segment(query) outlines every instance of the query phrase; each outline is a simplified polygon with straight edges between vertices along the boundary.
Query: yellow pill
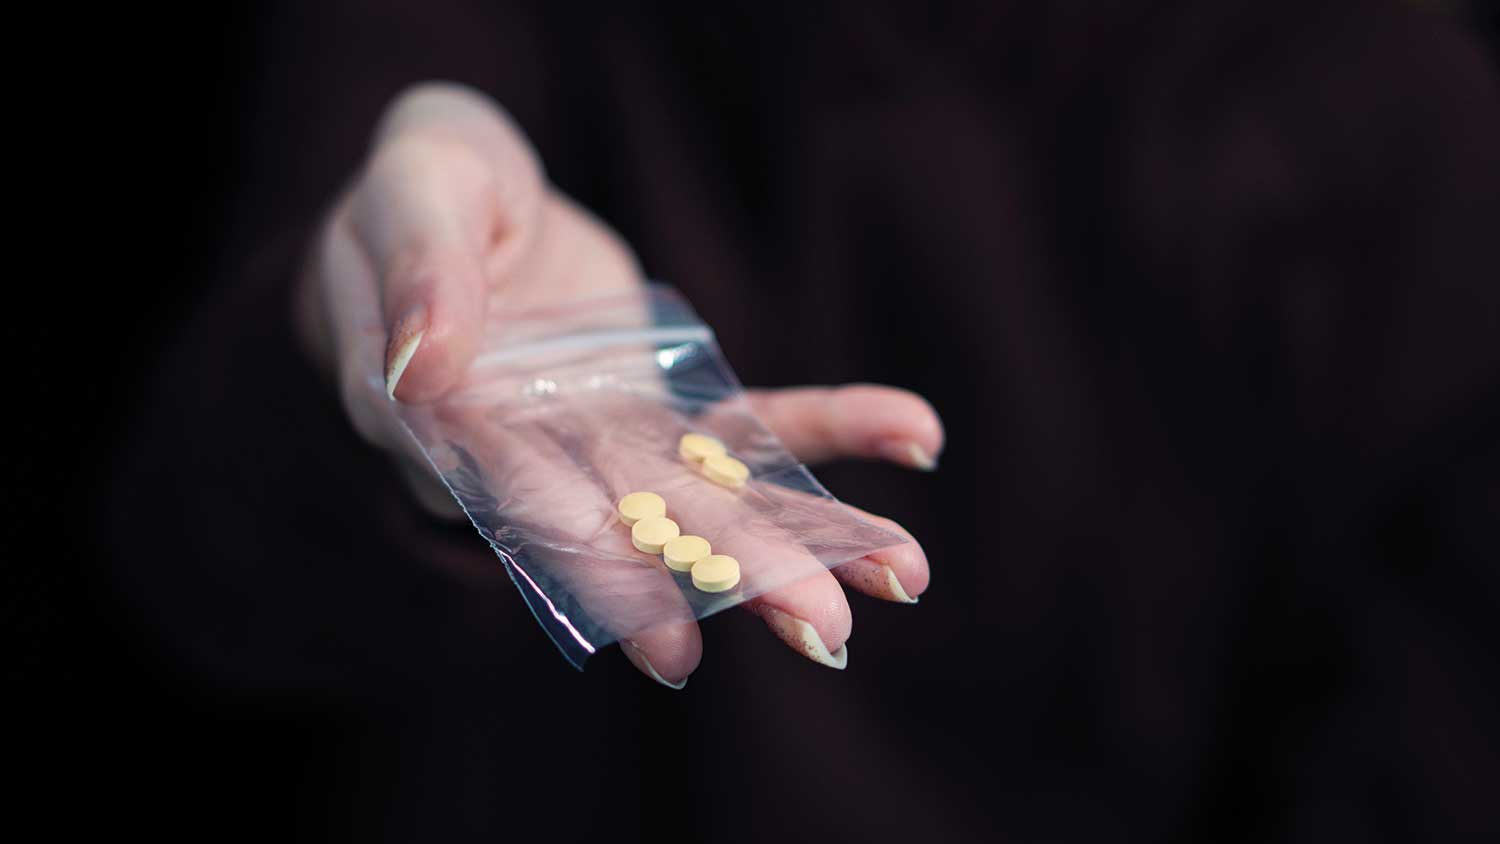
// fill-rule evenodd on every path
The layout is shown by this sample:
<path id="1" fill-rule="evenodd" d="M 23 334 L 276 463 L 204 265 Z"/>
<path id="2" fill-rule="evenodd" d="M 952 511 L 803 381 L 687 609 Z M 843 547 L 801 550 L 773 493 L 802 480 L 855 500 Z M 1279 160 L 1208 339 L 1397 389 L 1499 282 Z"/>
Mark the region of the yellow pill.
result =
<path id="1" fill-rule="evenodd" d="M 665 516 L 666 510 L 666 504 L 663 498 L 656 493 L 642 491 L 628 494 L 618 501 L 617 510 L 621 522 L 628 526 L 632 525 L 644 518 Z"/>
<path id="2" fill-rule="evenodd" d="M 706 556 L 693 565 L 691 571 L 694 586 L 704 592 L 721 592 L 729 590 L 740 582 L 740 567 L 738 561 L 729 555 L 716 555 Z"/>
<path id="3" fill-rule="evenodd" d="M 743 486 L 750 475 L 748 467 L 740 461 L 726 455 L 715 455 L 707 458 L 703 461 L 702 470 L 707 477 L 720 485 L 733 488 Z"/>
<path id="4" fill-rule="evenodd" d="M 679 442 L 679 454 L 684 458 L 696 463 L 701 462 L 709 457 L 726 453 L 726 446 L 717 439 L 706 435 L 695 433 L 689 433 L 682 436 Z"/>
<path id="5" fill-rule="evenodd" d="M 680 535 L 680 529 L 676 522 L 663 516 L 642 518 L 632 526 L 632 542 L 637 549 L 650 554 L 661 554 L 664 544 Z"/>
<path id="6" fill-rule="evenodd" d="M 704 538 L 693 535 L 682 535 L 670 540 L 664 544 L 662 553 L 665 562 L 669 568 L 681 572 L 689 572 L 695 563 L 712 553 L 710 543 Z"/>

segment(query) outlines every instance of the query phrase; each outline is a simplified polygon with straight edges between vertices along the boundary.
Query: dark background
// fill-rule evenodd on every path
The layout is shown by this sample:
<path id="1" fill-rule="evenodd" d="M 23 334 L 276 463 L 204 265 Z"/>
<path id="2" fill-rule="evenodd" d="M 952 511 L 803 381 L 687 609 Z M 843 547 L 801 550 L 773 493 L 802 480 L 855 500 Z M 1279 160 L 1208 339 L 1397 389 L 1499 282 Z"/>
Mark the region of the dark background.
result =
<path id="1" fill-rule="evenodd" d="M 320 813 L 328 776 L 365 752 L 371 777 L 380 778 L 396 764 L 361 743 L 358 720 L 281 699 L 271 703 L 224 692 L 163 655 L 109 586 L 87 523 L 124 434 L 120 421 L 135 415 L 146 382 L 189 313 L 255 249 L 235 212 L 249 187 L 247 138 L 256 137 L 244 101 L 275 56 L 263 12 L 247 6 L 225 5 L 209 10 L 134 14 L 95 24 L 103 36 L 78 50 L 87 81 L 58 90 L 77 104 L 65 107 L 70 165 L 61 218 L 81 233 L 65 257 L 85 278 L 86 304 L 67 294 L 74 273 L 43 281 L 45 306 L 27 309 L 10 386 L 12 397 L 44 397 L 52 413 L 15 412 L 21 446 L 9 454 L 3 613 L 10 648 L 5 687 L 22 714 L 11 722 L 39 793 L 56 799 L 38 801 L 51 824 L 143 824 L 169 832 L 284 836 L 281 831 Z M 1264 666 L 1280 674 L 1232 704 L 1248 714 L 1232 748 L 1272 741 L 1277 727 L 1252 715 L 1264 706 L 1279 707 L 1276 723 L 1316 716 L 1315 699 L 1344 688 L 1350 655 L 1337 650 L 1307 653 L 1301 664 Z M 1278 793 L 1260 790 L 1262 769 L 1239 768 L 1228 758 L 1169 838 L 1230 829 L 1276 836 Z M 1495 19 L 1478 6 L 1430 4 L 1432 11 L 1482 33 L 1495 63 Z M 1423 827 L 1401 814 L 1400 784 L 1392 784 L 1392 816 L 1371 823 L 1391 838 L 1423 837 Z M 562 184 L 589 204 L 608 204 L 609 196 L 589 196 L 590 179 Z M 164 554 L 172 550 L 169 518 L 141 529 L 159 531 Z M 1316 633 L 1319 621 L 1300 618 L 1288 636 Z M 669 817 L 641 821 L 645 833 L 672 829 Z M 957 504 L 965 490 L 941 485 L 938 494 Z M 1473 642 L 1494 644 L 1493 628 L 1470 632 Z M 1273 625 L 1290 609 L 1272 606 L 1263 619 Z M 1389 539 L 1397 546 L 1411 540 L 1398 524 Z M 1474 817 L 1477 808 L 1461 801 L 1453 811 Z M 1470 734 L 1495 739 L 1493 722 Z M 1313 699 L 1305 712 L 1292 700 Z"/>

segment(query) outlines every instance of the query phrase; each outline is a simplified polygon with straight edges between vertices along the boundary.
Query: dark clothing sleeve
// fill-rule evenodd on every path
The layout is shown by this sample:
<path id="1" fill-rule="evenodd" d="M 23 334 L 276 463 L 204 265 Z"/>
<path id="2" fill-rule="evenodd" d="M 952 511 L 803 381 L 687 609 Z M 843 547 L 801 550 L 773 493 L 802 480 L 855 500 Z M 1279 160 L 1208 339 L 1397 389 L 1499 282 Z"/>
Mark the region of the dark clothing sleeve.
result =
<path id="1" fill-rule="evenodd" d="M 256 783 L 255 800 L 287 806 L 308 838 L 487 840 L 541 828 L 550 839 L 613 840 L 681 833 L 724 840 L 1459 840 L 1495 836 L 1500 818 L 1488 793 L 1500 779 L 1500 626 L 1500 285 L 1500 89 L 1493 59 L 1453 20 L 1400 6 L 1349 4 L 991 4 L 982 12 L 793 4 L 583 14 L 570 7 L 444 3 L 284 4 L 257 19 L 222 275 L 174 339 L 114 465 L 100 537 L 116 588 L 158 654 L 230 725 L 256 725 L 231 759 L 183 751 Z M 944 416 L 949 442 L 935 476 L 860 465 L 818 471 L 838 495 L 908 526 L 928 550 L 935 584 L 916 609 L 857 599 L 851 668 L 842 675 L 797 661 L 739 613 L 708 620 L 704 664 L 677 697 L 646 682 L 611 651 L 577 675 L 557 656 L 476 534 L 421 516 L 380 454 L 359 441 L 292 336 L 290 291 L 322 211 L 356 171 L 381 107 L 407 83 L 449 77 L 492 93 L 531 135 L 554 181 L 623 232 L 651 274 L 685 289 L 748 384 L 883 380 L 923 392 Z M 237 815 L 253 798 L 201 788 L 205 805 Z M 710 739 L 713 712 L 736 727 Z"/>

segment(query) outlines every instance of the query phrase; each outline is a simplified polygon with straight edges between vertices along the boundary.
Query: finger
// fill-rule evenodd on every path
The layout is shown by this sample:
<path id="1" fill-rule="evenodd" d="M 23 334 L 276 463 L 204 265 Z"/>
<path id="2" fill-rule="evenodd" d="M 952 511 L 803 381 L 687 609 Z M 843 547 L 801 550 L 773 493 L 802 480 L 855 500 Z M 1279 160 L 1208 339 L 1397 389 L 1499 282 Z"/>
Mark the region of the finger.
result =
<path id="1" fill-rule="evenodd" d="M 378 371 L 384 332 L 380 319 L 379 300 L 368 255 L 356 243 L 349 220 L 347 201 L 336 206 L 325 225 L 309 270 L 319 282 L 314 289 L 322 302 L 318 312 L 327 324 L 314 328 L 309 335 L 318 338 L 332 337 L 332 351 L 321 355 L 328 364 L 335 366 L 341 402 L 355 430 L 368 442 L 387 449 L 397 449 L 403 442 L 398 420 L 391 413 L 382 389 L 370 376 Z"/>
<path id="2" fill-rule="evenodd" d="M 466 488 L 502 499 L 505 525 L 494 528 L 497 543 L 515 548 L 526 542 L 538 552 L 515 562 L 544 595 L 564 595 L 580 604 L 591 622 L 613 632 L 627 658 L 648 677 L 674 689 L 681 689 L 702 658 L 701 634 L 683 594 L 660 560 L 643 554 L 631 545 L 628 531 L 616 519 L 613 502 L 618 498 L 577 465 L 574 431 L 591 427 L 576 415 L 510 413 L 497 384 L 483 378 L 472 386 L 465 381 L 445 400 L 404 415 L 417 427 L 419 439 L 427 443 L 462 442 L 483 477 L 464 477 L 456 450 L 441 446 L 432 453 L 433 464 L 463 497 Z M 383 400 L 375 413 L 356 414 L 376 427 L 396 418 Z M 371 438 L 411 446 L 411 438 L 404 430 L 393 432 L 378 427 Z M 495 502 L 466 501 L 472 515 L 481 521 L 498 508 Z M 589 628 L 586 638 L 595 645 L 607 641 Z M 351 384 L 359 367 L 351 363 Z"/>
<path id="3" fill-rule="evenodd" d="M 832 569 L 833 574 L 845 586 L 868 596 L 897 603 L 914 604 L 930 584 L 930 569 L 925 553 L 909 532 L 892 520 L 877 516 L 846 504 L 844 506 L 869 522 L 910 540 L 905 543 L 880 550 Z"/>
<path id="4" fill-rule="evenodd" d="M 819 559 L 779 522 L 792 514 L 779 507 L 759 512 L 756 490 L 729 491 L 684 472 L 691 487 L 668 497 L 669 505 L 690 529 L 710 540 L 714 553 L 730 555 L 741 562 L 742 594 L 754 596 L 744 606 L 757 614 L 778 637 L 796 652 L 823 665 L 843 669 L 848 659 L 844 647 L 852 628 L 852 614 L 841 587 Z"/>
<path id="5" fill-rule="evenodd" d="M 373 153 L 351 203 L 350 217 L 355 237 L 368 254 L 378 283 L 383 321 L 388 333 L 384 365 L 388 395 L 407 401 L 428 401 L 451 388 L 478 350 L 489 291 L 529 241 L 544 192 L 541 170 L 528 143 L 492 103 L 461 89 L 428 86 L 400 98 L 382 123 Z"/>
<path id="6" fill-rule="evenodd" d="M 761 617 L 771 631 L 795 651 L 826 666 L 842 669 L 847 663 L 846 643 L 852 628 L 852 615 L 841 587 L 822 562 L 787 525 L 816 523 L 824 532 L 839 522 L 852 523 L 848 510 L 824 509 L 824 505 L 840 505 L 766 485 L 733 490 L 716 486 L 682 463 L 671 449 L 661 450 L 658 442 L 670 424 L 638 406 L 601 406 L 601 419 L 616 422 L 597 426 L 604 433 L 596 446 L 597 463 L 603 475 L 628 479 L 619 485 L 620 491 L 653 490 L 667 500 L 668 514 L 684 532 L 704 536 L 716 553 L 734 557 L 742 564 L 738 594 L 752 596 L 745 606 Z M 629 454 L 629 460 L 610 459 L 609 455 Z M 622 422 L 631 418 L 642 420 L 637 426 Z M 820 514 L 805 506 L 816 502 Z M 839 520 L 829 521 L 828 514 L 839 513 Z M 708 602 L 715 597 L 693 595 Z"/>
<path id="7" fill-rule="evenodd" d="M 355 242 L 348 224 L 346 204 L 335 209 L 323 231 L 312 269 L 324 283 L 310 289 L 325 302 L 316 311 L 330 321 L 307 332 L 306 336 L 326 339 L 337 351 L 316 350 L 326 366 L 338 360 L 340 395 L 346 414 L 359 434 L 370 443 L 391 451 L 402 477 L 419 505 L 428 513 L 448 521 L 464 518 L 455 499 L 413 445 L 389 407 L 386 395 L 368 376 L 376 370 L 381 332 L 378 301 L 367 257 Z"/>
<path id="8" fill-rule="evenodd" d="M 631 544 L 630 531 L 618 522 L 612 492 L 592 475 L 579 471 L 567 442 L 574 425 L 566 421 L 542 419 L 493 419 L 477 408 L 440 408 L 446 426 L 471 433 L 485 431 L 483 452 L 476 456 L 486 469 L 485 487 L 505 499 L 505 532 L 498 540 L 518 538 L 540 552 L 528 575 L 547 594 L 567 595 L 578 602 L 596 623 L 618 634 L 626 657 L 649 678 L 679 690 L 702 659 L 702 640 L 690 607 L 661 560 L 642 553 Z"/>
<path id="9" fill-rule="evenodd" d="M 822 665 L 841 670 L 847 666 L 847 643 L 852 627 L 852 615 L 846 596 L 833 575 L 824 570 L 805 579 L 765 594 L 747 603 L 745 607 L 760 617 L 771 631 L 793 650 Z"/>
<path id="10" fill-rule="evenodd" d="M 925 552 L 910 533 L 893 520 L 878 516 L 834 499 L 815 496 L 799 490 L 766 484 L 759 491 L 784 511 L 801 513 L 803 522 L 810 518 L 842 526 L 841 531 L 849 534 L 851 525 L 873 526 L 874 530 L 857 530 L 858 538 L 866 547 L 884 544 L 875 550 L 845 562 L 837 562 L 831 570 L 842 584 L 868 596 L 899 603 L 914 604 L 929 585 L 930 572 Z M 836 548 L 826 549 L 838 555 L 838 559 L 848 559 Z"/>
<path id="11" fill-rule="evenodd" d="M 477 352 L 489 286 L 483 271 L 483 237 L 477 230 L 486 227 L 495 209 L 484 202 L 465 204 L 450 189 L 458 177 L 444 171 L 464 168 L 453 156 L 424 144 L 405 142 L 379 152 L 356 195 L 351 214 L 355 236 L 368 255 L 375 274 L 387 340 L 384 364 L 387 396 L 394 397 L 399 388 L 403 401 L 422 401 L 442 395 Z"/>
<path id="12" fill-rule="evenodd" d="M 752 409 L 802 462 L 813 463 L 841 457 L 877 458 L 928 471 L 934 469 L 944 441 L 942 423 L 931 405 L 913 392 L 885 386 L 860 384 L 833 388 L 812 387 L 749 391 Z"/>
<path id="13" fill-rule="evenodd" d="M 669 623 L 652 627 L 621 640 L 621 652 L 642 673 L 661 684 L 677 690 L 682 689 L 701 661 L 702 651 L 701 631 L 697 623 Z"/>
<path id="14" fill-rule="evenodd" d="M 787 509 L 753 489 L 733 491 L 716 486 L 679 466 L 675 469 L 680 485 L 661 484 L 668 502 L 669 515 L 685 526 L 684 532 L 699 534 L 710 540 L 714 553 L 731 555 L 741 563 L 742 594 L 756 596 L 745 602 L 789 648 L 816 662 L 840 670 L 848 664 L 845 645 L 852 629 L 852 614 L 841 587 L 822 562 L 781 523 L 807 514 L 806 508 Z"/>

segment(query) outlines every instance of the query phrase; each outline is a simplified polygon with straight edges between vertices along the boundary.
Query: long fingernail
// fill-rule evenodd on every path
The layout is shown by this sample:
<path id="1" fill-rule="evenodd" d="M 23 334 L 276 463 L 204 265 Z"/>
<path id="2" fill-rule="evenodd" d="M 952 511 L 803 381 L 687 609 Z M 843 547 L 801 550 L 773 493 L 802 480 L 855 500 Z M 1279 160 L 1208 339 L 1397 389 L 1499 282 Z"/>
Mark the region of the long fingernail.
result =
<path id="1" fill-rule="evenodd" d="M 937 464 L 936 460 L 917 444 L 913 442 L 908 444 L 908 452 L 911 462 L 914 467 L 923 471 L 933 471 L 937 468 Z"/>
<path id="2" fill-rule="evenodd" d="M 884 582 L 885 590 L 890 600 L 910 604 L 917 604 L 919 599 L 908 594 L 900 582 L 891 566 L 881 565 Z"/>
<path id="3" fill-rule="evenodd" d="M 676 690 L 684 689 L 689 677 L 685 677 L 677 683 L 670 682 L 660 675 L 646 656 L 643 650 L 630 641 L 624 641 L 625 652 L 628 659 L 653 680 L 669 688 Z"/>
<path id="4" fill-rule="evenodd" d="M 386 385 L 388 397 L 394 400 L 394 393 L 401 378 L 418 348 L 425 333 L 426 323 L 425 311 L 418 309 L 401 319 L 392 333 L 386 356 Z"/>
<path id="5" fill-rule="evenodd" d="M 770 629 L 788 645 L 808 658 L 823 665 L 840 670 L 846 669 L 848 656 L 846 643 L 834 652 L 830 652 L 820 635 L 809 622 L 770 606 L 762 606 L 760 614 Z"/>
<path id="6" fill-rule="evenodd" d="M 933 471 L 938 467 L 935 459 L 916 443 L 911 441 L 896 441 L 883 444 L 880 450 L 887 459 L 906 466 L 923 471 Z"/>
<path id="7" fill-rule="evenodd" d="M 876 562 L 870 559 L 861 559 L 839 566 L 833 570 L 838 578 L 862 593 L 885 600 L 907 604 L 917 604 L 919 599 L 910 595 L 904 588 L 891 566 Z"/>

